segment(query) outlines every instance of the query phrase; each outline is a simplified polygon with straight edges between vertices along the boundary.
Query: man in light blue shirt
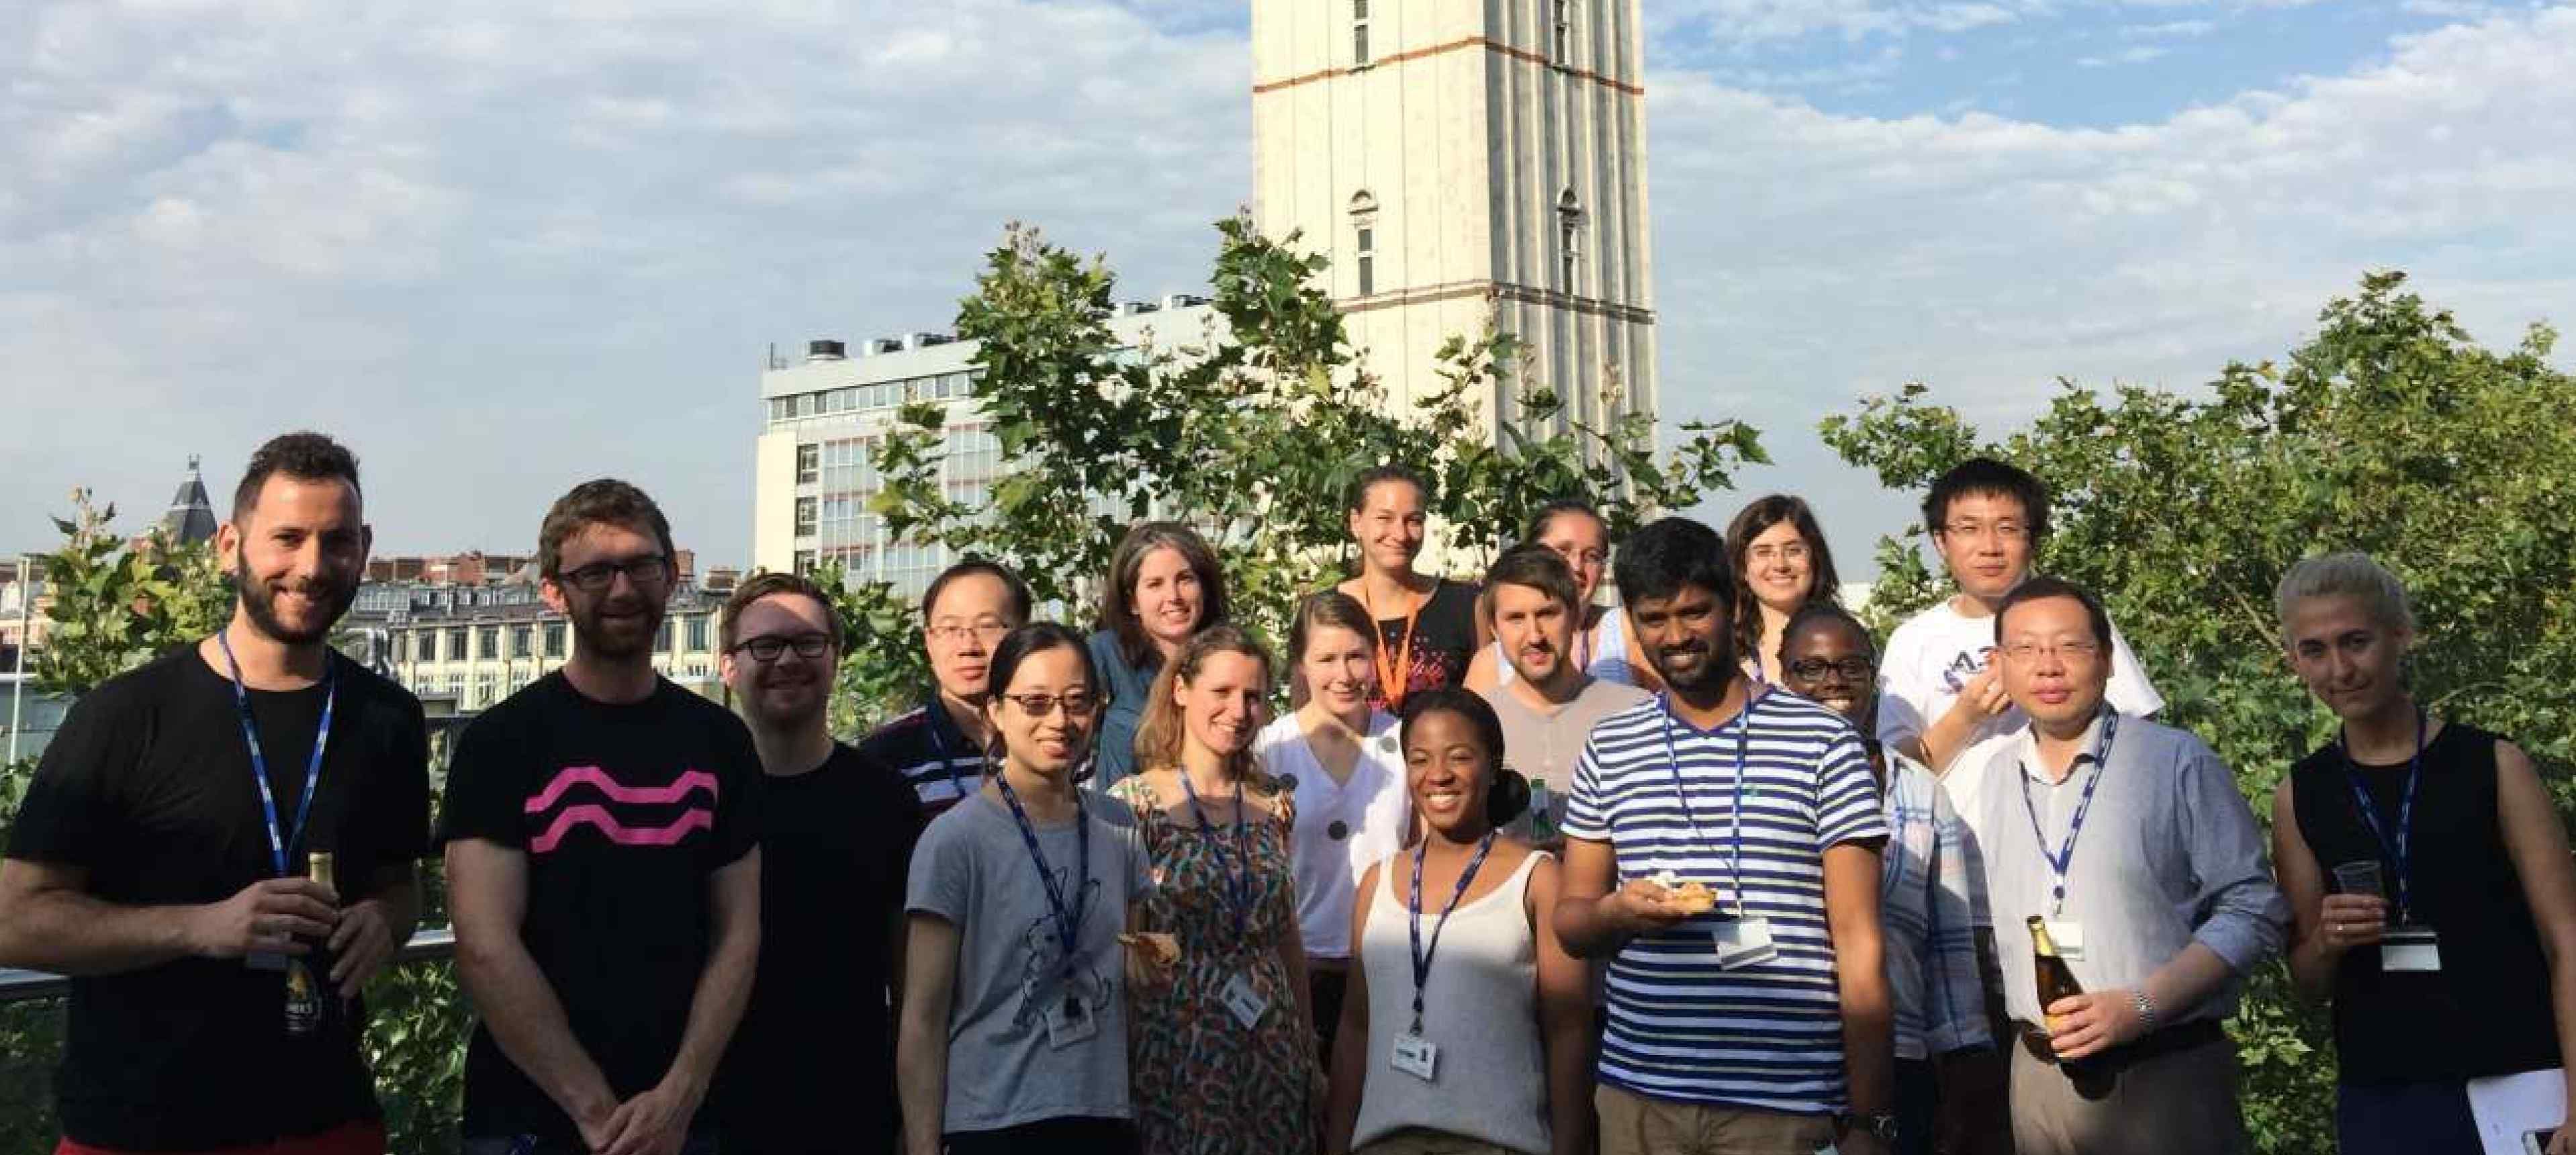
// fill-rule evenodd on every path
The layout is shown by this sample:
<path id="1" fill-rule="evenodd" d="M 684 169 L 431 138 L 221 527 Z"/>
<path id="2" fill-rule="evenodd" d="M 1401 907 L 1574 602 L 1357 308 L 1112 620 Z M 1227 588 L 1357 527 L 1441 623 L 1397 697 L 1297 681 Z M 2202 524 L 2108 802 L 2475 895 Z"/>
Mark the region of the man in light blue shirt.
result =
<path id="1" fill-rule="evenodd" d="M 2041 577 L 2012 592 L 1996 616 L 2002 683 L 2031 721 L 2021 736 L 1994 752 L 1978 828 L 1994 832 L 1980 848 L 2009 1012 L 2023 1035 L 2013 1057 L 2011 1092 L 2015 1142 L 2022 1155 L 2236 1153 L 2251 1150 L 2236 1097 L 2236 1060 L 2220 1023 L 2233 1010 L 2246 973 L 2281 950 L 2289 911 L 2268 870 L 2260 831 L 2229 770 L 2202 741 L 2185 732 L 2110 710 L 2103 704 L 2113 642 L 2099 599 L 2070 583 Z M 2041 1005 L 2031 923 L 2041 923 L 2084 993 Z"/>

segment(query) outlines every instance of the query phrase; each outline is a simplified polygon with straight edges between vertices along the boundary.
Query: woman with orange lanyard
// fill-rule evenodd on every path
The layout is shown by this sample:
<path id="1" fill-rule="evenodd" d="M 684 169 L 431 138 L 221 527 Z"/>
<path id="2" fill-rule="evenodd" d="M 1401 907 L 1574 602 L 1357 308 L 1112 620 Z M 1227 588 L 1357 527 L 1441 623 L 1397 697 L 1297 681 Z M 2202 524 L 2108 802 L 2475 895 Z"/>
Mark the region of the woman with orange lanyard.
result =
<path id="1" fill-rule="evenodd" d="M 1334 587 L 1363 604 L 1377 628 L 1379 686 L 1372 707 L 1395 712 L 1409 691 L 1460 684 L 1474 654 L 1490 640 L 1475 610 L 1479 590 L 1476 585 L 1418 573 L 1414 564 L 1424 546 L 1429 486 L 1420 475 L 1403 466 L 1385 465 L 1363 472 L 1352 484 L 1346 504 L 1349 530 L 1360 551 L 1359 573 Z"/>
<path id="2" fill-rule="evenodd" d="M 1268 653 L 1235 627 L 1221 624 L 1191 636 L 1157 675 L 1135 745 L 1140 771 L 1111 786 L 1109 796 L 1130 806 L 1149 853 L 1155 889 L 1145 905 L 1145 929 L 1176 936 L 1180 954 L 1169 982 L 1138 996 L 1130 1026 L 1130 1071 L 1144 1155 L 1293 1155 L 1314 1150 L 1322 1090 L 1291 863 L 1294 796 L 1261 769 L 1252 749 L 1272 683 Z"/>

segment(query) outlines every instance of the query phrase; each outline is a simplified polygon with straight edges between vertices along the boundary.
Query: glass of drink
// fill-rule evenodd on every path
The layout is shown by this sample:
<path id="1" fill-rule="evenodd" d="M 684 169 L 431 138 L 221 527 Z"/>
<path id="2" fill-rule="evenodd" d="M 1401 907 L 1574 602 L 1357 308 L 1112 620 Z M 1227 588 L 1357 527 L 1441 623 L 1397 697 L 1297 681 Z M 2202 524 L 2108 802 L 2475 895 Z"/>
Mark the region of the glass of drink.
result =
<path id="1" fill-rule="evenodd" d="M 2343 863 L 2332 867 L 2338 893 L 2384 897 L 2381 863 L 2374 860 Z"/>

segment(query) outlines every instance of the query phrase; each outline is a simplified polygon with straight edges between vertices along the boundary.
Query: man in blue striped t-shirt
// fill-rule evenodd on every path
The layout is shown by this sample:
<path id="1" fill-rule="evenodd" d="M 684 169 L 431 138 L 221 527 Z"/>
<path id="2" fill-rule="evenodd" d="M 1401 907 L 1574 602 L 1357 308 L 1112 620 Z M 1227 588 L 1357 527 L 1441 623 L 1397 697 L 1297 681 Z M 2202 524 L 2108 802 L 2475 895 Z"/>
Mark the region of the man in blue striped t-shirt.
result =
<path id="1" fill-rule="evenodd" d="M 1622 545 L 1615 578 L 1644 652 L 1670 689 L 1666 695 L 1607 717 L 1594 728 L 1576 767 L 1556 928 L 1571 951 L 1608 960 L 1608 1025 L 1598 1069 L 1602 1155 L 1806 1155 L 1831 1145 L 1848 1155 L 1885 1155 L 1895 1134 L 1890 1000 L 1883 969 L 1878 907 L 1880 855 L 1888 833 L 1861 739 L 1838 714 L 1786 691 L 1755 692 L 1742 675 L 1731 638 L 1734 575 L 1718 534 L 1697 522 L 1672 517 L 1647 526 Z"/>

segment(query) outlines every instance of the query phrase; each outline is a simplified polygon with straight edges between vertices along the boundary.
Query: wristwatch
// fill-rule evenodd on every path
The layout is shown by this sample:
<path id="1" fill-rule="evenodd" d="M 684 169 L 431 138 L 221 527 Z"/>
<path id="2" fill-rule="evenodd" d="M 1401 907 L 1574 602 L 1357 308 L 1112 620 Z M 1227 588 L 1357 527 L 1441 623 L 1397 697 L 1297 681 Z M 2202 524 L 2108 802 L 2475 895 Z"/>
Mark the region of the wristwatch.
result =
<path id="1" fill-rule="evenodd" d="M 1890 1113 L 1873 1113 L 1869 1114 L 1845 1113 L 1836 1116 L 1834 1121 L 1838 1130 L 1846 1134 L 1855 1132 L 1868 1134 L 1893 1147 L 1898 1140 L 1899 1128 L 1897 1115 Z"/>

